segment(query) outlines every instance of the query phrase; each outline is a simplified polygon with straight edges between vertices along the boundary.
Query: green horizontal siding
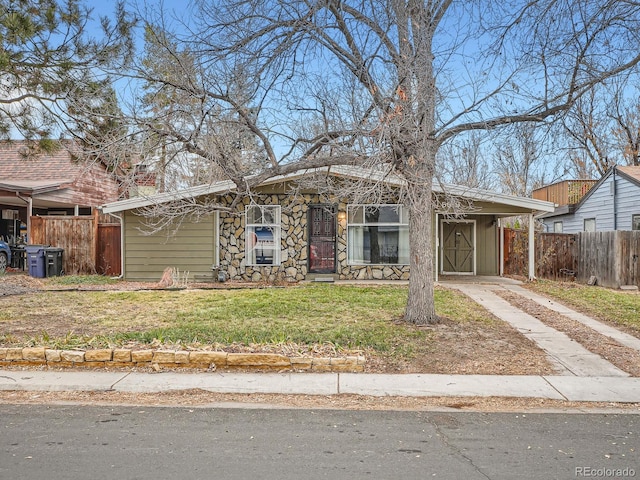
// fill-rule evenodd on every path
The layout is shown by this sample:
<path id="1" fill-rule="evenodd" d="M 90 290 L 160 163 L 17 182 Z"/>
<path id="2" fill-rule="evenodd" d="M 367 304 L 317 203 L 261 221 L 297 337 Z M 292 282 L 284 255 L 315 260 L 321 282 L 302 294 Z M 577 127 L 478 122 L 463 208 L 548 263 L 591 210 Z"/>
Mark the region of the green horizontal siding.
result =
<path id="1" fill-rule="evenodd" d="M 211 266 L 215 264 L 216 246 L 216 229 L 215 220 L 216 216 L 212 214 L 197 223 L 184 222 L 173 235 L 169 235 L 165 232 L 149 235 L 144 234 L 139 230 L 144 230 L 144 219 L 128 211 L 125 216 L 124 227 L 124 245 L 123 250 L 125 271 L 124 275 L 127 280 L 138 281 L 159 281 L 165 269 L 169 267 L 178 269 L 180 273 L 189 272 L 189 279 L 194 280 L 195 276 L 211 274 Z"/>
<path id="2" fill-rule="evenodd" d="M 471 217 L 476 220 L 476 256 L 476 275 L 489 275 L 493 276 L 498 275 L 498 241 L 497 228 L 493 221 L 493 217 L 486 215 L 480 215 Z"/>

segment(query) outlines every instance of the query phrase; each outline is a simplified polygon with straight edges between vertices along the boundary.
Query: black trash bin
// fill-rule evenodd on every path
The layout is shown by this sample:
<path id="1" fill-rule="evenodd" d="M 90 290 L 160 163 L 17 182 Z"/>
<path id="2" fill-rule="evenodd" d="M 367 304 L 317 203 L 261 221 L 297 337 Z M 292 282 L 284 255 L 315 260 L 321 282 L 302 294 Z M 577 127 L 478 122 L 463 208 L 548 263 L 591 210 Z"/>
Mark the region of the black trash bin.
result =
<path id="1" fill-rule="evenodd" d="M 11 249 L 12 258 L 11 259 L 11 267 L 17 269 L 24 270 L 26 265 L 27 265 L 26 260 L 26 252 L 25 247 L 21 245 L 22 246 L 12 246 Z"/>
<path id="2" fill-rule="evenodd" d="M 26 245 L 25 248 L 26 252 L 29 275 L 36 278 L 44 278 L 46 275 L 46 268 L 45 245 Z"/>
<path id="3" fill-rule="evenodd" d="M 61 276 L 63 273 L 63 255 L 64 249 L 55 247 L 48 247 L 45 249 L 46 263 L 46 277 Z"/>

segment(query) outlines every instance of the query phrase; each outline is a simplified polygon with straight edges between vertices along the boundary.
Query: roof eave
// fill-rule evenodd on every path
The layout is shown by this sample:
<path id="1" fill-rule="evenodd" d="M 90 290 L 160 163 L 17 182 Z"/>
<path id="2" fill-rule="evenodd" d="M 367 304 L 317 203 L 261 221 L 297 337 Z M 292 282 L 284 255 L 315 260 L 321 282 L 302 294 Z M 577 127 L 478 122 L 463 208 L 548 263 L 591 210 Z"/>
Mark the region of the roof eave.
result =
<path id="1" fill-rule="evenodd" d="M 173 201 L 177 201 L 198 196 L 215 194 L 233 191 L 236 187 L 233 181 L 228 180 L 210 184 L 193 187 L 177 192 L 163 193 L 145 197 L 137 197 L 100 206 L 102 213 L 115 213 L 123 211 L 147 207 Z M 484 201 L 492 203 L 499 203 L 536 212 L 553 212 L 556 206 L 554 203 L 540 200 L 512 196 L 463 186 L 444 184 L 434 181 L 432 189 L 436 193 L 446 193 L 467 198 L 473 201 Z M 345 178 L 366 179 L 398 186 L 406 185 L 405 181 L 396 175 L 375 171 L 365 171 L 356 167 L 342 166 L 332 166 L 304 170 L 288 174 L 276 176 L 265 181 L 260 185 L 270 185 L 286 181 L 291 181 L 314 173 L 334 173 Z"/>
<path id="2" fill-rule="evenodd" d="M 72 182 L 66 181 L 59 181 L 51 183 L 36 185 L 30 185 L 15 183 L 8 183 L 4 182 L 0 183 L 0 190 L 26 196 L 31 196 L 58 191 L 69 187 Z"/>
<path id="3" fill-rule="evenodd" d="M 236 187 L 232 181 L 224 181 L 192 187 L 176 192 L 168 192 L 145 196 L 135 197 L 103 205 L 98 208 L 105 214 L 117 213 L 128 210 L 132 210 L 149 207 L 171 202 L 179 201 L 190 198 L 229 191 Z"/>
<path id="4" fill-rule="evenodd" d="M 433 192 L 449 194 L 462 197 L 467 198 L 473 201 L 483 201 L 491 203 L 497 203 L 521 208 L 535 212 L 552 212 L 556 209 L 556 204 L 551 202 L 522 197 L 518 197 L 486 190 L 450 184 L 446 184 L 434 183 Z"/>

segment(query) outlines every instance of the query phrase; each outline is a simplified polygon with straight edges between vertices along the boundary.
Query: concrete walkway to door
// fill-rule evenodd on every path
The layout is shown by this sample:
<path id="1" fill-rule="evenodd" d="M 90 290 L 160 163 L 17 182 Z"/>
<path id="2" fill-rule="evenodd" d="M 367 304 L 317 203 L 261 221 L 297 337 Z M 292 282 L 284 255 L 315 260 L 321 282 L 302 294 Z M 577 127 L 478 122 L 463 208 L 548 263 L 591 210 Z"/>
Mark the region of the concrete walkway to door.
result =
<path id="1" fill-rule="evenodd" d="M 626 346 L 640 350 L 640 340 L 634 337 L 572 310 L 558 303 L 529 291 L 521 286 L 521 282 L 501 277 L 447 277 L 439 281 L 445 286 L 459 290 L 499 318 L 509 323 L 526 337 L 535 342 L 550 358 L 559 370 L 559 374 L 586 377 L 625 377 L 629 375 L 600 356 L 591 352 L 565 334 L 550 327 L 539 320 L 511 304 L 495 293 L 500 289 L 505 289 L 534 301 L 563 315 L 583 323 L 593 329 L 618 341 Z"/>

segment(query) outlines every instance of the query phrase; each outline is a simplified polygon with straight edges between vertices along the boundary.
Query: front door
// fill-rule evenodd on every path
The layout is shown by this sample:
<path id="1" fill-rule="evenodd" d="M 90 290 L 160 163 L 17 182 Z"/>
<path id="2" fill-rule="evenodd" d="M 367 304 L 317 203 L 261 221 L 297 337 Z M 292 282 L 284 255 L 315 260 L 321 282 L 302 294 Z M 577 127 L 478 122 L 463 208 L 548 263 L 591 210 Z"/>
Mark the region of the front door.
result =
<path id="1" fill-rule="evenodd" d="M 309 207 L 308 227 L 309 249 L 308 255 L 309 261 L 309 273 L 335 273 L 336 257 L 336 210 L 334 206 L 328 205 L 313 205 Z"/>
<path id="2" fill-rule="evenodd" d="M 447 274 L 475 274 L 475 260 L 474 256 L 475 246 L 474 236 L 475 224 L 472 222 L 455 222 L 443 221 L 441 225 L 442 237 L 441 248 L 442 260 L 441 265 L 442 273 Z"/>

